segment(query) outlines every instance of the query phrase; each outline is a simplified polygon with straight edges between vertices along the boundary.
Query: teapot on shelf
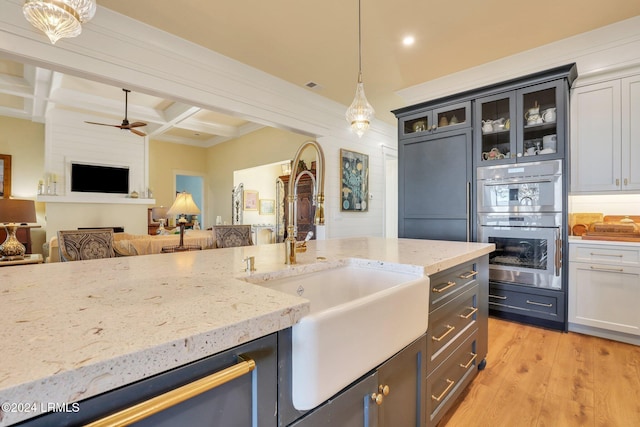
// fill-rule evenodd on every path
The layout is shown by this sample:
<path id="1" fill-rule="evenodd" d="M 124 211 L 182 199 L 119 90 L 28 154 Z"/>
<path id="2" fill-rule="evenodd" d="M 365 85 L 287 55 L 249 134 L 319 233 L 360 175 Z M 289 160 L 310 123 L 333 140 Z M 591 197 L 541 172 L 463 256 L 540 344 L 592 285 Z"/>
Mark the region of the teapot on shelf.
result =
<path id="1" fill-rule="evenodd" d="M 493 130 L 493 121 L 491 120 L 482 120 L 482 132 L 485 133 L 492 132 Z"/>
<path id="2" fill-rule="evenodd" d="M 505 118 L 498 118 L 500 119 L 493 120 L 492 125 L 494 131 L 503 130 L 504 130 L 505 126 Z"/>

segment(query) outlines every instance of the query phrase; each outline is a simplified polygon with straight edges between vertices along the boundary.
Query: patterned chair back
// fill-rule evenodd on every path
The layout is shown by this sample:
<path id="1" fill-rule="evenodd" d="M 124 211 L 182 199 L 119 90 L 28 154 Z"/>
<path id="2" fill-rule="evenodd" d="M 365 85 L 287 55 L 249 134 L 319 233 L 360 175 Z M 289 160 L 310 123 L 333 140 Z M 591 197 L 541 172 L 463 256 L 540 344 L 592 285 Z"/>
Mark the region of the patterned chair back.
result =
<path id="1" fill-rule="evenodd" d="M 62 230 L 58 231 L 58 243 L 61 262 L 106 258 L 111 258 L 115 256 L 113 245 L 113 229 L 85 229 L 83 230 Z"/>
<path id="2" fill-rule="evenodd" d="M 244 246 L 249 246 L 253 245 L 251 234 L 251 225 L 217 225 L 213 227 L 216 239 L 216 248 L 224 248 Z"/>

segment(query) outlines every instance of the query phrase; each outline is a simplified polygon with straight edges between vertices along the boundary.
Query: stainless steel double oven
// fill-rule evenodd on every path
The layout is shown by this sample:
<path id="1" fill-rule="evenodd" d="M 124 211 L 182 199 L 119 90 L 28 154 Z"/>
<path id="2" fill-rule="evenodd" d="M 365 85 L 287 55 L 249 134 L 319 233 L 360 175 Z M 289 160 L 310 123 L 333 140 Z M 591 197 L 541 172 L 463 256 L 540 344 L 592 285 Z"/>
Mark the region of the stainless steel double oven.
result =
<path id="1" fill-rule="evenodd" d="M 483 167 L 477 168 L 477 181 L 478 241 L 495 244 L 496 250 L 489 255 L 489 282 L 522 285 L 532 287 L 561 290 L 562 286 L 562 251 L 563 209 L 562 160 L 552 160 L 550 161 Z"/>

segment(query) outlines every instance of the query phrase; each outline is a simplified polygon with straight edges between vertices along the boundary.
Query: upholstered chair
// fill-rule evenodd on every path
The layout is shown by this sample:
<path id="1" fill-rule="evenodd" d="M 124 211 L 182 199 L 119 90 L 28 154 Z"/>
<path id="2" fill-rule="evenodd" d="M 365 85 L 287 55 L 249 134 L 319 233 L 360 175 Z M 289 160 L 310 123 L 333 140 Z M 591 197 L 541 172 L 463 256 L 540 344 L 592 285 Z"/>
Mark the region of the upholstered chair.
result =
<path id="1" fill-rule="evenodd" d="M 251 234 L 251 225 L 217 225 L 213 227 L 215 234 L 217 248 L 223 248 L 245 246 L 249 246 L 253 245 Z"/>
<path id="2" fill-rule="evenodd" d="M 115 256 L 113 245 L 114 236 L 112 229 L 86 229 L 82 230 L 62 230 L 58 231 L 58 242 L 60 258 L 62 262 L 93 259 L 110 258 Z"/>

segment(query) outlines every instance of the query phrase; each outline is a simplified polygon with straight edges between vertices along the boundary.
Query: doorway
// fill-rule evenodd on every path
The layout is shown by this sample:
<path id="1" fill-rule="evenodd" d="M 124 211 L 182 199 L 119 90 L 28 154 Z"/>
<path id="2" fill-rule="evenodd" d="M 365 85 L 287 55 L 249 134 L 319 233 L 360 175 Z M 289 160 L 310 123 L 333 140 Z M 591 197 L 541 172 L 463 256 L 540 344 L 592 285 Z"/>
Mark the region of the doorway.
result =
<path id="1" fill-rule="evenodd" d="M 192 216 L 192 219 L 197 218 L 203 229 L 208 225 L 203 223 L 204 213 L 204 177 L 200 175 L 192 175 L 185 173 L 176 173 L 175 178 L 175 192 L 176 194 L 184 191 L 191 194 L 195 203 L 200 210 L 200 214 L 196 216 Z"/>

